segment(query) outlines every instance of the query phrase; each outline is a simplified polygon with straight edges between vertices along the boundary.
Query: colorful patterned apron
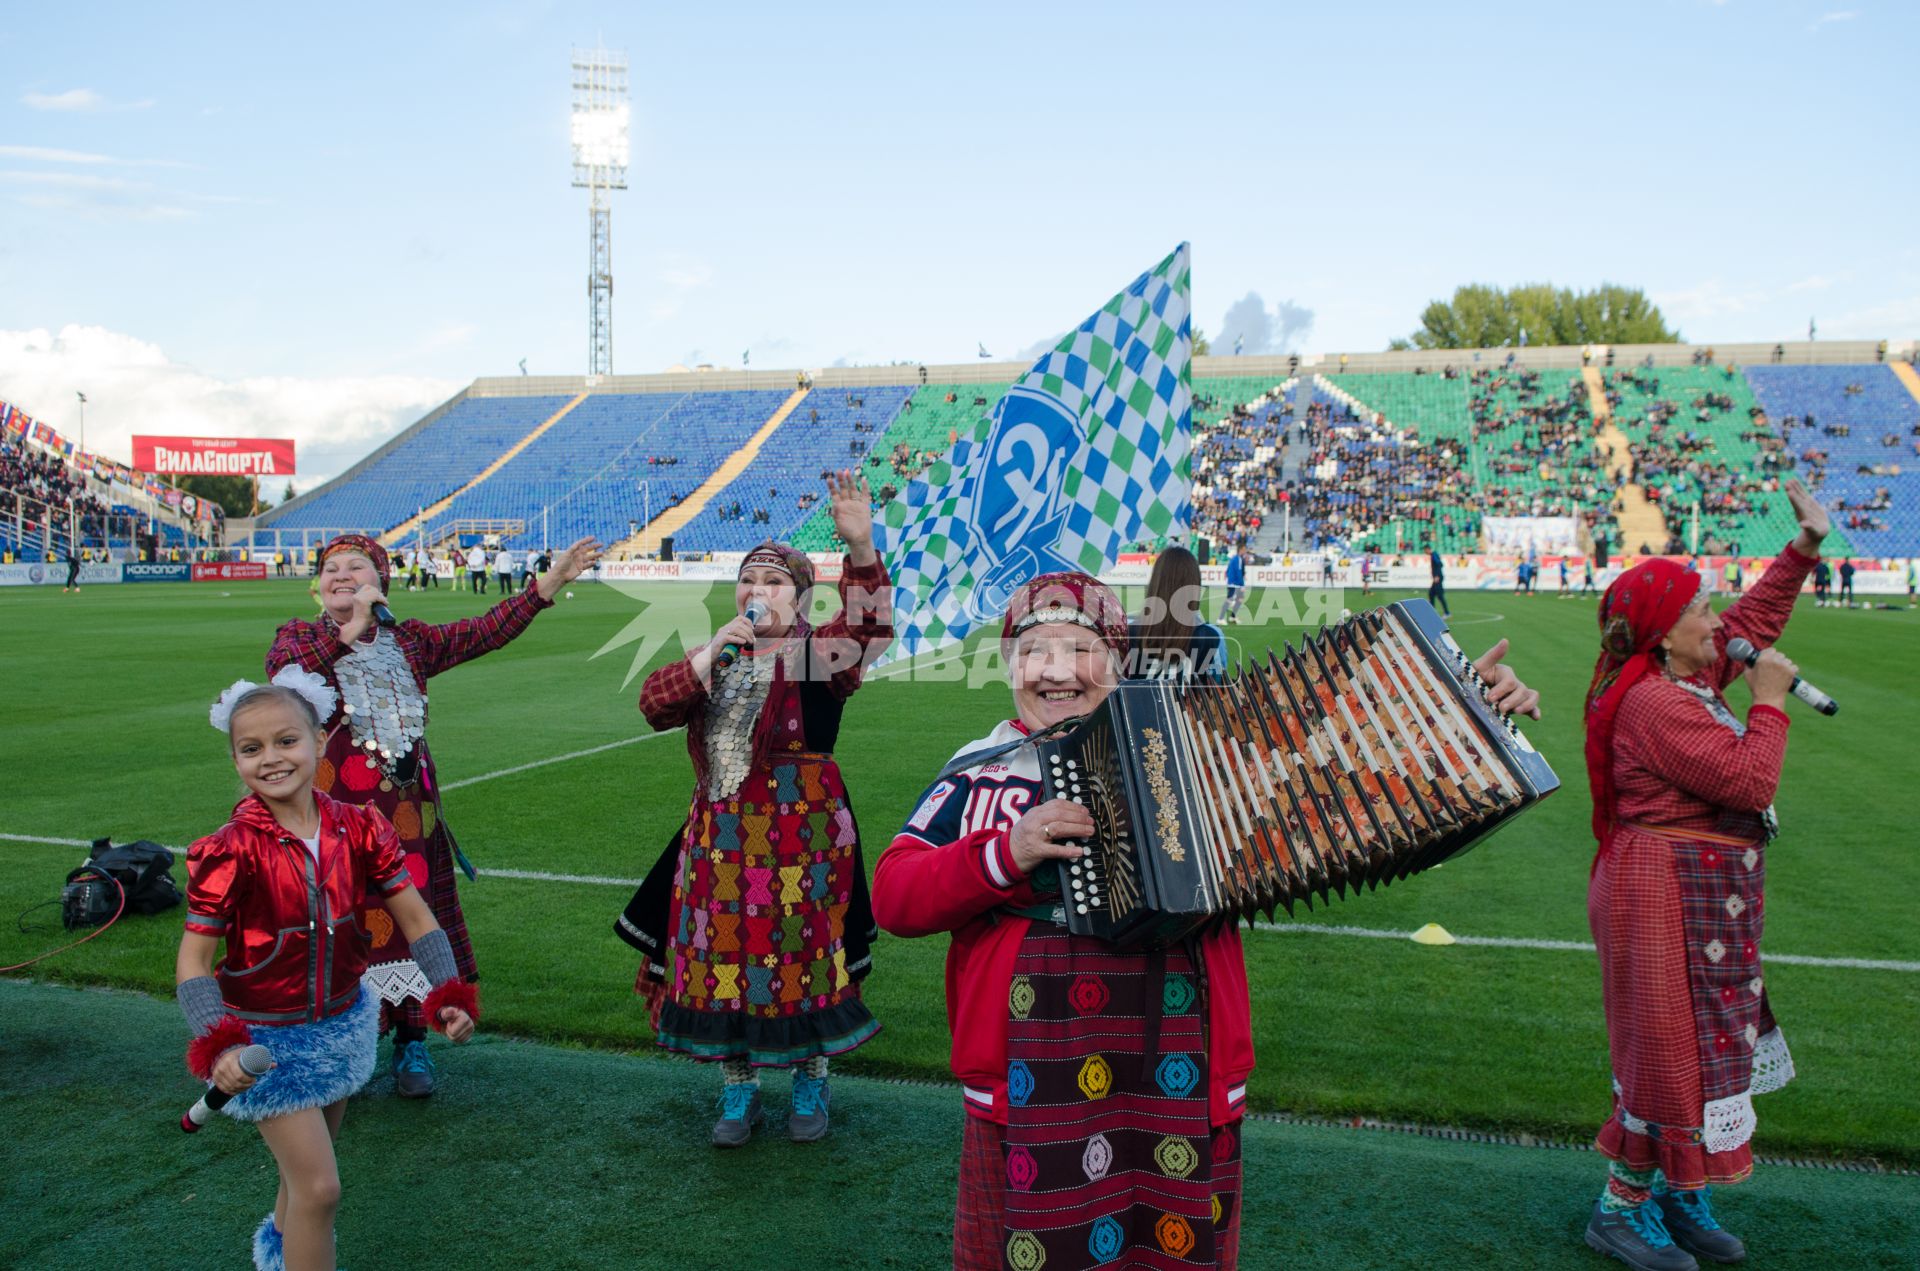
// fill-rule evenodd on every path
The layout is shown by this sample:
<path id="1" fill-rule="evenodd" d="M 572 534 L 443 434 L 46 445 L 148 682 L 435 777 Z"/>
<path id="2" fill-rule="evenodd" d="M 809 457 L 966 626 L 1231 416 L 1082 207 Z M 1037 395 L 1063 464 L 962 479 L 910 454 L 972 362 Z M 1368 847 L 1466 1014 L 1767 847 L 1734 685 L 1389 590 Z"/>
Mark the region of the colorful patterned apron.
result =
<path id="1" fill-rule="evenodd" d="M 1108 1266 L 1182 1268 L 1215 1266 L 1239 1196 L 1239 1131 L 1232 1125 L 1216 1133 L 1209 1123 L 1204 987 L 1191 955 L 1182 947 L 1147 953 L 1116 953 L 1105 942 L 1072 936 L 1061 927 L 1036 919 L 1019 947 L 1009 993 L 1006 1237 L 1002 1265 L 1010 1271 L 1061 1271 Z"/>
<path id="2" fill-rule="evenodd" d="M 744 1058 L 760 1066 L 781 1066 L 852 1049 L 879 1031 L 848 969 L 843 933 L 852 893 L 858 835 L 838 766 L 828 754 L 789 750 L 752 769 L 732 798 L 715 800 L 697 792 L 686 823 L 672 899 L 666 994 L 655 1026 L 659 1045 L 707 1059 Z"/>

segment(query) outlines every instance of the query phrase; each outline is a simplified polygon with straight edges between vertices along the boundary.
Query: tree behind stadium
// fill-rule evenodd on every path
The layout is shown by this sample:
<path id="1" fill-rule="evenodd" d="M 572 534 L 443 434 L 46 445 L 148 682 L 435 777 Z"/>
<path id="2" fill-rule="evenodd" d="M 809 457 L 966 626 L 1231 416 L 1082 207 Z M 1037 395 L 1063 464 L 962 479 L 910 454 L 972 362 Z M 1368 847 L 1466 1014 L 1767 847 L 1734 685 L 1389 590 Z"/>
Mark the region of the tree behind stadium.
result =
<path id="1" fill-rule="evenodd" d="M 1585 293 L 1544 284 L 1527 284 L 1508 290 L 1480 283 L 1459 286 L 1450 301 L 1433 300 L 1421 313 L 1422 326 L 1407 340 L 1393 340 L 1389 349 L 1457 349 L 1514 346 L 1527 345 L 1646 344 L 1681 342 L 1679 333 L 1669 328 L 1657 306 L 1639 289 L 1606 284 Z"/>

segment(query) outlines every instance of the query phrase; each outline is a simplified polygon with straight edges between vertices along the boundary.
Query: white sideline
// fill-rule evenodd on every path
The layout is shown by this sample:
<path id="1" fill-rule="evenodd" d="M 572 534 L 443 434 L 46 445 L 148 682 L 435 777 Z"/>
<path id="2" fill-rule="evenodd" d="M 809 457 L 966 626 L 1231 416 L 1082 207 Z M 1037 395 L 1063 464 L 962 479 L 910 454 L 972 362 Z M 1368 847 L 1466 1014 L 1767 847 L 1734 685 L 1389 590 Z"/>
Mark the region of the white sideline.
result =
<path id="1" fill-rule="evenodd" d="M 1784 965 L 1920 974 L 1920 961 L 1834 957 L 1767 953 L 1762 960 Z M 483 877 L 525 881 L 638 888 L 641 879 L 485 867 L 477 872 Z M 1515 937 L 1454 935 L 1455 944 L 1464 946 L 1592 954 L 1595 946 L 1586 942 Z M 1365 939 L 1411 940 L 1413 931 L 1363 927 L 1256 923 L 1253 930 L 1273 934 L 1307 934 Z M 89 840 L 0 833 L 0 841 L 48 845 L 88 847 Z"/>
<path id="2" fill-rule="evenodd" d="M 443 783 L 439 788 L 444 792 L 458 789 L 489 780 L 607 751 L 681 731 L 678 727 L 658 732 L 652 732 L 495 771 L 456 781 Z"/>

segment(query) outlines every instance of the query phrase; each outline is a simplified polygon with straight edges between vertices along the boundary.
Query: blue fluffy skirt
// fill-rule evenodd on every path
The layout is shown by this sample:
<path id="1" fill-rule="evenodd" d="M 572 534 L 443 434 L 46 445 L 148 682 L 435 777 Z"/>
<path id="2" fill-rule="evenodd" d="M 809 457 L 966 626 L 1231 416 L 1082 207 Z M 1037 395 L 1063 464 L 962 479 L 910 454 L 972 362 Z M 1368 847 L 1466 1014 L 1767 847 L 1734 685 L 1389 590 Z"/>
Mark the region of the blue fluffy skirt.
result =
<path id="1" fill-rule="evenodd" d="M 380 1000 L 363 989 L 351 1008 L 321 1021 L 277 1026 L 254 1025 L 254 1041 L 268 1048 L 276 1065 L 252 1086 L 229 1101 L 221 1111 L 237 1120 L 253 1122 L 338 1102 L 359 1091 L 372 1076 L 376 1060 Z"/>

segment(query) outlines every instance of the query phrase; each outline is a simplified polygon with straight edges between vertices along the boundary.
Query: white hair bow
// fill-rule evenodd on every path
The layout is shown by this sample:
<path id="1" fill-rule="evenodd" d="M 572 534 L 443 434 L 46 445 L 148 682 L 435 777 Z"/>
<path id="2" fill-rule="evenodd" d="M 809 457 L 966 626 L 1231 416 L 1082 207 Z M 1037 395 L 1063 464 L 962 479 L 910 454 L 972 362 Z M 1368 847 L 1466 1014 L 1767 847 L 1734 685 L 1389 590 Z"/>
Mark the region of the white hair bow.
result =
<path id="1" fill-rule="evenodd" d="M 323 723 L 332 716 L 338 700 L 337 694 L 320 675 L 290 664 L 272 676 L 271 685 L 292 691 L 306 701 L 313 710 L 318 721 Z M 232 708 L 244 695 L 264 686 L 247 680 L 237 680 L 222 693 L 209 712 L 210 723 L 218 731 L 230 733 Z"/>

